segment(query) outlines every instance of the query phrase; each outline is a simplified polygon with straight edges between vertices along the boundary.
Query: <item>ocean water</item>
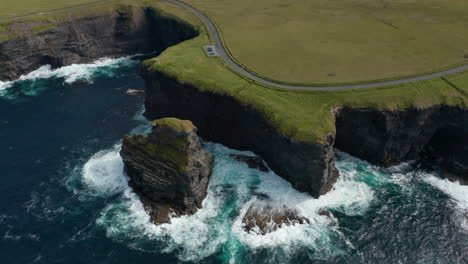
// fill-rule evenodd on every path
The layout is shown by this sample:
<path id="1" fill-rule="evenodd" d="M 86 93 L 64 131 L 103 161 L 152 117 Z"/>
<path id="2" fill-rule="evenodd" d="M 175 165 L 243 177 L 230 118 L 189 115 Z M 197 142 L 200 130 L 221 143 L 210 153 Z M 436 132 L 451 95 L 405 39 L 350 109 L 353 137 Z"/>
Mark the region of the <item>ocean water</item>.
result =
<path id="1" fill-rule="evenodd" d="M 272 172 L 260 172 L 232 159 L 229 154 L 256 155 L 250 152 L 234 150 L 213 142 L 205 142 L 203 147 L 215 154 L 215 166 L 204 207 L 194 215 L 171 219 L 173 223 L 156 226 L 151 223 L 138 198 L 128 186 L 119 152 L 123 135 L 131 133 L 146 133 L 150 125 L 143 117 L 143 98 L 126 95 L 126 89 L 143 89 L 143 82 L 138 75 L 139 58 L 129 57 L 120 59 L 102 59 L 88 65 L 73 65 L 57 69 L 46 66 L 13 82 L 0 82 L 0 164 L 2 180 L 0 187 L 0 263 L 254 263 L 468 263 L 468 187 L 440 179 L 435 175 L 416 170 L 410 163 L 387 169 L 377 167 L 343 153 L 337 153 L 337 167 L 342 175 L 333 190 L 318 199 L 294 190 L 289 183 Z M 292 207 L 311 220 L 309 224 L 284 227 L 266 235 L 245 232 L 241 220 L 250 205 L 259 201 L 258 194 L 270 196 L 272 205 Z M 321 209 L 332 211 L 333 217 L 319 215 Z"/>

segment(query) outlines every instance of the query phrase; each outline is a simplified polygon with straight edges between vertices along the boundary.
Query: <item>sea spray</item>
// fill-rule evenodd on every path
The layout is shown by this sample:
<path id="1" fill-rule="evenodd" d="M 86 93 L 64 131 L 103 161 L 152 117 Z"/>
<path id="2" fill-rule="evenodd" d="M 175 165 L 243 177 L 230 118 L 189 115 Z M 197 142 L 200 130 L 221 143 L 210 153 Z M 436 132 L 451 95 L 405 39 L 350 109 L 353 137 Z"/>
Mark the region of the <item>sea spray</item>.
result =
<path id="1" fill-rule="evenodd" d="M 84 166 L 82 171 L 83 181 L 89 188 L 91 191 L 98 192 L 103 195 L 110 195 L 122 191 L 126 188 L 127 184 L 126 178 L 122 176 L 124 165 L 118 153 L 120 147 L 119 143 L 109 150 L 104 150 L 94 154 Z"/>
<path id="2" fill-rule="evenodd" d="M 175 252 L 182 261 L 198 261 L 217 254 L 227 257 L 229 262 L 234 263 L 242 260 L 241 256 L 247 252 L 268 249 L 278 253 L 275 259 L 286 261 L 306 249 L 311 252 L 314 259 L 323 259 L 344 253 L 346 247 L 353 247 L 334 226 L 338 221 L 319 214 L 319 209 L 328 208 L 352 215 L 363 213 L 373 198 L 373 192 L 365 183 L 355 181 L 356 174 L 346 173 L 341 177 L 334 190 L 319 199 L 315 199 L 308 195 L 294 190 L 289 183 L 272 172 L 265 173 L 248 168 L 246 164 L 233 160 L 230 154 L 254 155 L 253 153 L 236 151 L 218 144 L 208 143 L 205 147 L 216 155 L 215 166 L 207 197 L 203 203 L 203 208 L 193 215 L 173 218 L 171 224 L 153 225 L 138 198 L 129 187 L 125 187 L 118 202 L 109 204 L 102 212 L 96 223 L 105 229 L 108 237 L 126 244 L 131 248 L 147 251 Z M 273 202 L 299 210 L 305 216 L 311 219 L 311 224 L 306 224 L 284 227 L 265 235 L 259 235 L 245 231 L 242 225 L 242 218 L 250 204 L 256 200 L 259 193 L 267 195 Z M 126 177 L 120 172 L 122 164 L 117 161 L 118 145 L 111 149 L 97 153 L 84 165 L 83 181 L 92 190 L 94 195 L 104 197 L 111 191 L 119 190 Z M 106 186 L 102 184 L 102 178 L 105 178 Z M 104 177 L 102 173 L 110 174 Z"/>
<path id="3" fill-rule="evenodd" d="M 11 257 L 2 259 L 9 263 L 43 261 L 49 262 L 176 263 L 182 261 L 201 263 L 434 263 L 462 263 L 468 258 L 467 245 L 467 232 L 460 227 L 463 199 L 455 199 L 448 181 L 446 188 L 428 183 L 426 174 L 419 172 L 409 163 L 387 169 L 378 167 L 339 152 L 336 165 L 342 174 L 349 178 L 344 184 L 355 184 L 346 195 L 336 191 L 335 198 L 323 203 L 334 216 L 330 217 L 302 210 L 316 218 L 312 224 L 293 226 L 291 233 L 266 236 L 249 234 L 244 229 L 234 230 L 234 225 L 250 202 L 262 196 L 262 185 L 275 181 L 269 173 L 263 174 L 231 159 L 227 153 L 239 153 L 216 144 L 206 144 L 217 156 L 216 178 L 210 187 L 210 195 L 199 215 L 188 218 L 174 218 L 173 223 L 164 227 L 153 225 L 135 193 L 124 184 L 122 189 L 107 188 L 92 178 L 94 172 L 115 171 L 98 167 L 118 166 L 117 146 L 120 138 L 136 127 L 134 133 L 144 133 L 146 128 L 132 117 L 142 101 L 124 94 L 125 89 L 143 88 L 143 81 L 136 76 L 136 67 L 130 67 L 125 74 L 114 70 L 116 78 L 93 79 L 94 85 L 84 82 L 67 85 L 62 78 L 41 79 L 20 82 L 5 91 L 32 96 L 42 95 L 19 105 L 16 100 L 1 103 L 4 123 L 1 131 L 6 137 L 7 156 L 3 160 L 4 188 L 0 218 L 0 240 L 3 239 L 2 250 Z M 95 174 L 96 177 L 105 177 L 109 186 L 117 186 L 127 180 L 122 172 L 109 175 Z M 353 200 L 354 188 L 360 189 L 371 198 Z M 259 243 L 276 237 L 282 238 L 285 244 Z M 258 239 L 258 246 L 253 246 L 241 239 L 242 236 Z M 85 179 L 84 166 L 90 160 L 93 168 Z M 300 207 L 287 199 L 277 198 L 277 202 Z M 30 133 L 25 124 L 34 129 L 34 136 L 23 136 Z M 51 91 L 43 94 L 40 86 L 44 86 Z M 287 187 L 281 191 L 294 193 L 293 188 Z M 144 122 L 141 109 L 136 117 Z M 314 209 L 321 207 L 320 201 L 315 201 Z M 294 236 L 301 238 L 295 240 L 287 236 Z M 254 155 L 243 151 L 241 155 Z"/>
<path id="4" fill-rule="evenodd" d="M 94 79 L 102 77 L 116 77 L 118 73 L 124 71 L 129 68 L 136 67 L 134 66 L 140 62 L 132 56 L 114 59 L 108 58 L 99 59 L 89 64 L 74 64 L 54 69 L 49 65 L 42 66 L 36 70 L 24 75 L 13 81 L 0 82 L 0 97 L 11 99 L 15 99 L 21 95 L 32 96 L 39 95 L 42 91 L 47 89 L 47 81 L 54 79 L 58 79 L 63 80 L 63 85 L 70 84 L 77 82 L 82 82 L 93 83 Z"/>
<path id="5" fill-rule="evenodd" d="M 442 179 L 432 174 L 422 173 L 421 172 L 420 177 L 425 181 L 446 194 L 451 198 L 455 205 L 457 213 L 456 217 L 461 227 L 468 233 L 468 185 L 462 185 L 458 182 L 453 182 L 447 179 Z"/>

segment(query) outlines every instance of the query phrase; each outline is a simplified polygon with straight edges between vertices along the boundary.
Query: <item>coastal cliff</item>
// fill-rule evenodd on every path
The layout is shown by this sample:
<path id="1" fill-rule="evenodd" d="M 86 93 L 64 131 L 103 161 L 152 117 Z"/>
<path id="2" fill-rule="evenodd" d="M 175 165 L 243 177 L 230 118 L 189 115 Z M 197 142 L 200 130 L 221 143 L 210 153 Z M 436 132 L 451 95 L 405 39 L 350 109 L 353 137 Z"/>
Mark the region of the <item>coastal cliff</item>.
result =
<path id="1" fill-rule="evenodd" d="M 336 129 L 322 125 L 325 119 L 333 120 L 320 111 L 345 104 L 332 101 L 323 94 L 302 95 L 290 97 L 267 94 L 249 84 L 242 84 L 242 89 L 253 91 L 243 99 L 223 93 L 221 86 L 238 85 L 238 75 L 235 82 L 210 83 L 211 88 L 196 87 L 197 79 L 191 79 L 189 83 L 182 78 L 143 66 L 142 74 L 146 81 L 146 116 L 151 119 L 173 116 L 193 120 L 204 139 L 221 143 L 233 148 L 251 150 L 261 156 L 276 173 L 289 181 L 297 190 L 307 192 L 316 198 L 330 190 L 338 177 L 338 172 L 334 165 L 334 147 L 378 165 L 389 166 L 426 156 L 440 164 L 446 172 L 458 175 L 468 175 L 467 112 L 466 108 L 433 103 L 429 99 L 429 108 L 402 108 L 394 111 L 352 107 L 338 108 L 334 115 Z M 173 16 L 169 16 L 154 8 L 121 7 L 112 13 L 80 18 L 60 24 L 50 30 L 20 37 L 0 43 L 0 80 L 12 80 L 45 64 L 57 67 L 74 63 L 86 63 L 102 57 L 115 57 L 139 53 L 158 52 L 201 34 L 196 27 Z M 293 130 L 302 124 L 312 123 L 300 132 L 306 134 L 316 128 L 321 130 L 320 136 L 312 138 L 298 137 L 273 125 L 271 116 L 267 119 L 262 109 L 264 100 L 274 105 L 269 112 L 280 113 L 288 109 L 302 109 L 309 103 L 321 106 L 300 115 L 321 115 L 312 122 L 306 122 L 302 119 L 290 126 Z M 215 60 L 207 60 L 201 45 L 195 40 L 189 45 L 180 44 L 178 48 L 191 49 L 190 57 L 184 55 L 189 65 L 175 64 L 168 68 L 178 69 L 182 66 L 187 66 L 186 73 L 196 72 L 192 62 L 204 63 L 202 69 L 210 69 L 209 74 L 216 75 L 228 70 L 218 64 L 212 65 Z M 435 92 L 442 90 L 444 82 L 430 93 L 430 98 L 447 98 L 434 96 Z M 394 88 L 399 98 L 405 97 L 403 88 Z M 256 101 L 257 109 L 242 100 Z M 446 92 L 453 97 L 460 88 Z M 382 98 L 383 90 L 375 91 L 379 95 L 371 98 Z M 171 52 L 180 54 L 184 51 L 173 48 Z M 358 97 L 360 95 L 351 94 L 340 98 Z M 208 74 L 192 74 L 204 79 Z M 166 56 L 166 62 L 172 60 L 173 56 Z M 275 122 L 286 122 L 284 118 Z M 301 107 L 295 104 L 305 102 Z M 378 104 L 373 101 L 367 105 Z M 288 117 L 296 117 L 294 113 Z"/>
<path id="2" fill-rule="evenodd" d="M 200 134 L 207 140 L 219 142 L 233 148 L 251 150 L 261 156 L 276 173 L 289 181 L 297 190 L 307 192 L 316 198 L 331 189 L 338 176 L 338 172 L 334 165 L 334 147 L 375 164 L 386 167 L 410 160 L 416 160 L 429 155 L 431 160 L 438 160 L 444 171 L 464 177 L 468 176 L 467 123 L 468 119 L 467 110 L 459 107 L 438 105 L 422 109 L 410 109 L 393 111 L 368 108 L 340 108 L 335 112 L 336 124 L 336 134 L 329 134 L 325 144 L 297 141 L 282 135 L 265 120 L 261 113 L 237 101 L 231 97 L 201 90 L 187 84 L 180 83 L 176 80 L 157 71 L 151 71 L 143 68 L 142 74 L 146 81 L 146 116 L 152 119 L 164 116 L 175 116 L 193 120 L 200 129 Z"/>
<path id="3" fill-rule="evenodd" d="M 125 170 L 130 179 L 129 184 L 138 195 L 150 214 L 154 223 L 168 223 L 172 215 L 178 216 L 188 214 L 192 214 L 202 207 L 202 201 L 206 197 L 208 185 L 214 162 L 214 155 L 202 149 L 200 140 L 196 134 L 197 129 L 189 120 L 180 120 L 173 118 L 164 118 L 152 122 L 152 131 L 148 136 L 142 135 L 126 136 L 123 141 L 122 149 L 120 153 L 125 165 Z"/>
<path id="4" fill-rule="evenodd" d="M 262 114 L 238 102 L 231 97 L 208 92 L 204 92 L 190 85 L 182 84 L 171 78 L 155 71 L 148 71 L 143 68 L 142 73 L 146 81 L 146 98 L 145 103 L 146 111 L 145 116 L 150 119 L 155 119 L 167 116 L 174 116 L 179 118 L 192 120 L 199 129 L 199 134 L 206 140 L 218 142 L 233 148 L 250 150 L 261 156 L 276 173 L 289 181 L 298 190 L 309 193 L 316 198 L 331 189 L 338 176 L 338 172 L 334 165 L 334 155 L 333 148 L 334 138 L 332 134 L 328 139 L 328 143 L 324 144 L 296 141 L 281 134 L 266 121 Z"/>
<path id="5" fill-rule="evenodd" d="M 104 57 L 118 57 L 137 54 L 159 53 L 166 48 L 198 35 L 198 31 L 191 25 L 181 20 L 169 16 L 154 8 L 149 8 L 124 6 L 111 13 L 75 19 L 58 25 L 51 29 L 37 34 L 28 34 L 0 43 L 0 81 L 13 80 L 46 64 L 50 64 L 54 68 L 76 63 L 88 63 L 96 59 Z M 35 22 L 16 22 L 23 27 L 32 27 Z"/>
<path id="6" fill-rule="evenodd" d="M 406 161 L 424 158 L 441 166 L 444 172 L 457 175 L 468 181 L 468 109 L 453 106 L 441 105 L 437 105 L 421 109 L 412 109 L 392 111 L 386 111 L 367 108 L 340 108 L 336 114 L 336 140 L 335 147 L 350 154 L 378 165 L 387 167 Z"/>

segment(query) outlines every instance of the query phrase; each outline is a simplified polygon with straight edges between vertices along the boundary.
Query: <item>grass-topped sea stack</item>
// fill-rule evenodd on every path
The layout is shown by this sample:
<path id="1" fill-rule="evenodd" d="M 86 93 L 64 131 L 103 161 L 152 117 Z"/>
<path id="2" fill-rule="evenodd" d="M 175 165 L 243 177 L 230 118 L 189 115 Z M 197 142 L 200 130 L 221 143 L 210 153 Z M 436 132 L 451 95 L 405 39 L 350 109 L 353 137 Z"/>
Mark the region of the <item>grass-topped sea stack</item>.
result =
<path id="1" fill-rule="evenodd" d="M 169 215 L 194 214 L 202 205 L 202 201 L 206 197 L 209 180 L 212 171 L 214 158 L 212 154 L 202 149 L 201 142 L 196 133 L 197 129 L 191 121 L 172 118 L 165 118 L 153 121 L 150 135 L 136 135 L 124 137 L 121 154 L 125 164 L 125 170 L 130 179 L 129 184 L 139 196 L 155 223 L 165 223 L 170 221 Z"/>

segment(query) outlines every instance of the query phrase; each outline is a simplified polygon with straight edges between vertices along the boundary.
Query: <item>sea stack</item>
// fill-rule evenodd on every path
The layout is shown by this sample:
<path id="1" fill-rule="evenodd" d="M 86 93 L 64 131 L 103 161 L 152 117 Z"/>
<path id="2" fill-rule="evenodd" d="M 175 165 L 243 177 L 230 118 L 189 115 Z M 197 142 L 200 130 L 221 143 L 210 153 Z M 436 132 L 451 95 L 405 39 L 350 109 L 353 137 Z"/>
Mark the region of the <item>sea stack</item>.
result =
<path id="1" fill-rule="evenodd" d="M 197 129 L 191 121 L 172 118 L 164 118 L 153 121 L 151 134 L 126 136 L 123 141 L 121 153 L 125 166 L 125 171 L 130 179 L 129 184 L 139 196 L 146 209 L 150 214 L 153 222 L 157 224 L 170 222 L 170 216 L 177 216 L 195 213 L 202 206 L 202 202 L 207 194 L 207 189 L 214 162 L 214 155 L 202 149 L 201 141 L 196 133 Z"/>

